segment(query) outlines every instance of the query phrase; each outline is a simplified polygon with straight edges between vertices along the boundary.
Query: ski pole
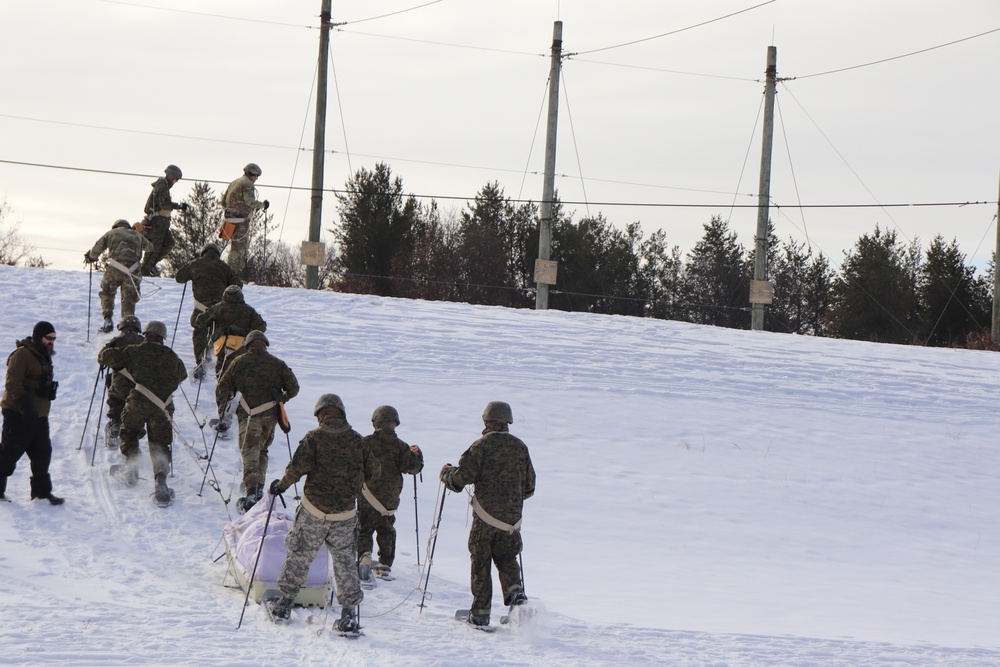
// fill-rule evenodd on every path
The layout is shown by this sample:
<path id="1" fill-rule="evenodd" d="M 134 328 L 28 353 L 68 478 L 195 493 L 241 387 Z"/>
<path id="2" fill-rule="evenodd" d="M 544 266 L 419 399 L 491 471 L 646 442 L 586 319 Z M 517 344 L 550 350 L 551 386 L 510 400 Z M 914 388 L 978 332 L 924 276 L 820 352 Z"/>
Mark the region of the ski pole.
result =
<path id="1" fill-rule="evenodd" d="M 436 546 L 437 536 L 443 512 L 443 503 L 448 490 L 442 481 L 442 493 L 436 523 L 432 524 L 429 551 L 425 558 L 426 572 L 421 601 L 419 606 L 422 612 L 427 593 L 427 590 L 434 553 Z"/>
<path id="2" fill-rule="evenodd" d="M 93 275 L 93 263 L 89 263 L 89 276 L 88 299 L 87 335 L 86 342 L 91 342 L 89 337 L 91 322 L 92 289 Z M 81 441 L 81 447 L 82 445 L 82 439 Z"/>
<path id="3" fill-rule="evenodd" d="M 94 398 L 96 395 L 96 390 L 97 384 L 101 377 L 105 368 L 103 365 L 100 365 L 95 380 L 94 386 L 86 419 L 85 420 L 85 424 L 78 447 L 78 451 L 82 450 L 82 445 L 85 438 L 87 427 L 89 423 L 89 419 L 92 409 Z M 88 328 L 89 330 L 89 323 Z"/>
<path id="4" fill-rule="evenodd" d="M 91 466 L 93 466 L 95 461 L 96 456 L 97 442 L 100 435 L 100 427 L 102 414 L 103 410 L 99 414 L 96 427 L 93 451 L 92 455 Z M 102 395 L 101 404 L 103 405 L 105 396 L 107 391 L 107 385 L 106 383 L 103 391 L 102 389 Z"/>
<path id="5" fill-rule="evenodd" d="M 246 596 L 240 618 L 238 623 L 236 629 L 240 628 L 244 617 L 249 597 L 256 571 L 263 548 L 264 542 L 266 536 L 269 523 L 274 506 L 275 496 L 271 496 L 271 501 L 269 505 L 264 526 L 251 575 L 250 579 L 247 584 Z"/>
<path id="6" fill-rule="evenodd" d="M 292 452 L 290 444 L 290 437 L 286 431 L 286 441 L 288 445 L 289 458 L 291 462 Z M 293 484 L 294 494 L 295 492 L 294 500 L 300 500 L 301 498 L 297 490 L 297 481 Z"/>
<path id="7" fill-rule="evenodd" d="M 419 551 L 420 551 L 419 529 L 417 493 L 417 476 L 413 475 L 414 497 L 415 521 L 416 543 L 416 551 L 417 567 L 420 567 Z M 420 473 L 421 480 L 422 482 L 422 473 Z"/>
<path id="8" fill-rule="evenodd" d="M 184 287 L 181 291 L 181 301 L 177 308 L 177 318 L 174 322 L 174 335 L 170 337 L 170 350 L 174 349 L 174 341 L 177 340 L 177 328 L 181 322 L 181 310 L 184 306 L 184 296 L 187 292 L 188 285 L 185 281 Z"/>

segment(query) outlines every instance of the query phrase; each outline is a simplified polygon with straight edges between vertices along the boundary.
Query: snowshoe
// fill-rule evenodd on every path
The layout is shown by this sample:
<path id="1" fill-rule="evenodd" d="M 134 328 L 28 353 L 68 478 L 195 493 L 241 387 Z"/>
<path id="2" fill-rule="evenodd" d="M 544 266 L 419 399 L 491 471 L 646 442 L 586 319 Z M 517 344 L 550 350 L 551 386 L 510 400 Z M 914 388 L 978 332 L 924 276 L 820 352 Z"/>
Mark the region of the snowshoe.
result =
<path id="1" fill-rule="evenodd" d="M 346 606 L 342 608 L 341 618 L 334 623 L 334 628 L 341 636 L 350 637 L 356 637 L 362 635 L 358 616 L 357 607 Z"/>
<path id="2" fill-rule="evenodd" d="M 105 431 L 105 440 L 107 448 L 118 448 L 120 445 L 120 432 L 121 424 L 118 422 L 108 422 Z"/>
<path id="3" fill-rule="evenodd" d="M 396 578 L 391 573 L 391 567 L 387 565 L 384 565 L 377 563 L 372 566 L 372 570 L 376 578 L 386 581 L 392 581 Z"/>
<path id="4" fill-rule="evenodd" d="M 125 486 L 130 488 L 135 486 L 138 482 L 139 475 L 136 466 L 126 463 L 124 464 L 113 464 L 110 468 L 110 475 L 115 479 Z"/>
<path id="5" fill-rule="evenodd" d="M 173 489 L 169 488 L 166 483 L 166 473 L 160 473 L 155 476 L 155 486 L 153 495 L 155 504 L 159 507 L 164 508 L 171 504 L 175 495 Z"/>
<path id="6" fill-rule="evenodd" d="M 266 614 L 272 623 L 287 623 L 290 619 L 292 602 L 283 596 L 281 592 L 277 590 L 267 590 L 264 595 L 262 601 Z"/>
<path id="7" fill-rule="evenodd" d="M 99 333 L 108 333 L 112 332 L 114 328 L 114 324 L 111 317 L 105 317 L 102 326 L 98 330 Z"/>
<path id="8" fill-rule="evenodd" d="M 375 586 L 374 578 L 372 575 L 372 565 L 370 553 L 365 553 L 361 555 L 358 563 L 359 581 L 361 587 L 366 590 L 372 590 Z"/>
<path id="9" fill-rule="evenodd" d="M 493 632 L 497 628 L 489 626 L 490 620 L 490 615 L 473 615 L 469 609 L 460 609 L 455 612 L 455 619 L 465 623 L 474 629 L 486 632 Z"/>
<path id="10" fill-rule="evenodd" d="M 219 439 L 227 439 L 231 438 L 230 429 L 231 422 L 227 420 L 221 420 L 217 418 L 211 418 L 208 423 L 211 428 L 217 432 Z"/>
<path id="11" fill-rule="evenodd" d="M 195 369 L 193 373 L 193 379 L 200 382 L 204 380 L 206 374 L 204 366 L 198 365 Z"/>

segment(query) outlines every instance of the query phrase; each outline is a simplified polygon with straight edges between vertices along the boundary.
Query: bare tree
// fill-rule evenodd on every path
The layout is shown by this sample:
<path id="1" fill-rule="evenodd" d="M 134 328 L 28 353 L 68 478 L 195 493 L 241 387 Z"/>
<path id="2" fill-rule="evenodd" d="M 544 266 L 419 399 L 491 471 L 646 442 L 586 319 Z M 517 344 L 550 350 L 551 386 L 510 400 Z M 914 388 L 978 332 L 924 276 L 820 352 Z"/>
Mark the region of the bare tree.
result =
<path id="1" fill-rule="evenodd" d="M 25 240 L 20 234 L 21 221 L 8 221 L 12 210 L 5 199 L 0 201 L 0 264 L 11 266 L 23 266 L 44 268 L 47 264 L 39 253 L 34 255 L 36 248 Z"/>

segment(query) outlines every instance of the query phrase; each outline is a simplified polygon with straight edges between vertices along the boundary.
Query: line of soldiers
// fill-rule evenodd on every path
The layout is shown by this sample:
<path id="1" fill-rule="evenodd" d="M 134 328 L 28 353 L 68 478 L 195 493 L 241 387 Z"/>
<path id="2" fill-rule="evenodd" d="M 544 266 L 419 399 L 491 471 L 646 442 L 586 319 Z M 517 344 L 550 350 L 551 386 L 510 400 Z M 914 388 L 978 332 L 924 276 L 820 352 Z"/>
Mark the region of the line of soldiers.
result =
<path id="1" fill-rule="evenodd" d="M 133 226 L 127 219 L 115 220 L 110 231 L 101 236 L 84 256 L 84 264 L 94 264 L 107 251 L 108 259 L 100 291 L 102 318 L 101 333 L 110 333 L 114 327 L 113 317 L 116 293 L 121 290 L 121 317 L 134 316 L 136 304 L 140 298 L 140 285 L 142 278 L 159 276 L 161 272 L 157 264 L 173 250 L 175 243 L 170 227 L 173 211 L 180 210 L 186 214 L 190 209 L 189 204 L 173 202 L 170 190 L 182 177 L 181 168 L 171 164 L 165 168 L 164 175 L 154 182 L 144 207 L 144 218 Z M 255 212 L 269 208 L 268 200 L 258 201 L 255 183 L 263 171 L 256 163 L 248 163 L 243 170 L 243 175 L 231 182 L 222 196 L 224 216 L 219 231 L 219 239 L 231 243 L 227 262 L 233 274 L 240 275 L 246 264 L 251 223 Z M 221 257 L 222 247 L 213 243 Z"/>

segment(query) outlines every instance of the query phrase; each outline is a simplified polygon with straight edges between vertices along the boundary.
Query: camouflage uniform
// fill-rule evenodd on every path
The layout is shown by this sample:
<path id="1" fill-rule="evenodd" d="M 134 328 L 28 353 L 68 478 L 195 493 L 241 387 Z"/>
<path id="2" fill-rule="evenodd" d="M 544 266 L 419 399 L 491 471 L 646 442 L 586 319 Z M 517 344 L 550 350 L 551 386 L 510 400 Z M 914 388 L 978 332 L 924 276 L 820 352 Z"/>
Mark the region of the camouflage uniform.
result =
<path id="1" fill-rule="evenodd" d="M 362 437 L 342 418 L 327 418 L 303 437 L 277 486 L 277 492 L 282 493 L 304 475 L 303 502 L 297 509 L 293 526 L 286 539 L 288 554 L 280 575 L 278 584 L 284 598 L 289 601 L 295 597 L 321 544 L 325 542 L 333 559 L 337 601 L 343 607 L 356 607 L 364 597 L 359 583 L 357 563 L 357 515 L 344 519 L 319 517 L 307 507 L 306 502 L 318 513 L 332 515 L 353 511 L 364 482 L 378 476 L 379 464 L 369 452 Z"/>
<path id="2" fill-rule="evenodd" d="M 114 228 L 103 235 L 86 255 L 89 262 L 96 262 L 104 251 L 108 250 L 109 256 L 118 266 L 109 263 L 103 276 L 99 295 L 102 313 L 105 320 L 111 319 L 114 312 L 116 290 L 121 289 L 121 317 L 134 316 L 136 304 L 140 297 L 141 270 L 139 266 L 143 251 L 151 248 L 151 244 L 143 235 L 127 226 L 127 221 L 125 226 Z"/>
<path id="3" fill-rule="evenodd" d="M 188 377 L 183 363 L 175 353 L 158 339 L 151 340 L 148 335 L 141 344 L 120 348 L 105 348 L 100 354 L 99 359 L 101 363 L 117 371 L 127 369 L 137 384 L 141 384 L 163 402 L 168 402 L 176 388 Z M 144 426 L 147 434 L 149 451 L 155 475 L 169 473 L 171 459 L 173 402 L 168 403 L 165 411 L 151 401 L 134 387 L 128 396 L 122 416 L 121 441 L 120 449 L 128 465 L 135 465 L 139 450 L 139 439 Z"/>
<path id="4" fill-rule="evenodd" d="M 230 183 L 222 199 L 225 217 L 228 222 L 238 221 L 230 242 L 230 248 L 227 260 L 228 264 L 236 273 L 242 273 L 247 260 L 248 239 L 253 212 L 264 207 L 264 203 L 256 199 L 255 183 L 246 173 Z"/>
<path id="5" fill-rule="evenodd" d="M 252 345 L 249 350 L 235 359 L 221 377 L 216 388 L 216 399 L 221 415 L 224 411 L 224 405 L 238 392 L 242 395 L 237 413 L 240 433 L 240 447 L 244 467 L 243 478 L 248 494 L 257 487 L 263 487 L 268 463 L 268 449 L 273 440 L 275 427 L 280 417 L 280 411 L 277 405 L 252 415 L 248 412 L 275 400 L 285 403 L 299 393 L 299 384 L 294 374 L 285 362 L 272 355 L 262 346 Z"/>
<path id="6" fill-rule="evenodd" d="M 105 377 L 108 384 L 107 395 L 107 404 L 108 408 L 107 417 L 110 423 L 120 423 L 123 410 L 129 394 L 134 387 L 134 383 L 119 372 L 112 372 Z M 145 338 L 137 331 L 126 331 L 111 339 L 103 348 L 121 348 L 142 343 Z"/>
<path id="7" fill-rule="evenodd" d="M 45 498 L 51 494 L 52 484 L 49 469 L 52 453 L 48 418 L 54 385 L 52 357 L 43 343 L 33 337 L 28 337 L 16 343 L 16 348 L 8 357 L 4 391 L 0 405 L 3 417 L 2 434 L 0 438 L 0 496 L 4 496 L 8 477 L 14 473 L 17 463 L 25 453 L 29 458 L 31 474 L 30 485 L 32 498 Z"/>
<path id="8" fill-rule="evenodd" d="M 214 326 L 212 341 L 215 345 L 217 357 L 215 371 L 218 378 L 223 372 L 227 357 L 240 347 L 245 336 L 252 330 L 266 331 L 267 324 L 254 308 L 246 304 L 241 291 L 227 289 L 223 295 L 222 301 L 210 307 L 196 318 L 195 326 L 208 329 Z"/>
<path id="9" fill-rule="evenodd" d="M 182 267 L 177 273 L 175 278 L 178 283 L 192 282 L 192 292 L 194 307 L 190 320 L 192 328 L 192 339 L 196 363 L 203 363 L 210 333 L 208 328 L 198 326 L 197 322 L 200 315 L 210 307 L 220 302 L 227 286 L 234 285 L 242 288 L 242 281 L 232 270 L 213 250 L 206 250 L 202 255 Z"/>
<path id="10" fill-rule="evenodd" d="M 142 273 L 147 276 L 160 261 L 170 252 L 174 245 L 174 240 L 170 230 L 171 215 L 173 210 L 179 209 L 183 206 L 172 201 L 170 190 L 173 184 L 169 179 L 161 177 L 152 184 L 152 191 L 147 199 L 144 209 L 146 216 L 142 224 L 144 235 L 152 246 L 146 252 L 142 264 Z"/>
<path id="11" fill-rule="evenodd" d="M 469 484 L 475 484 L 475 497 L 485 512 L 499 521 L 512 525 L 521 520 L 523 500 L 532 496 L 535 489 L 535 474 L 526 445 L 518 438 L 507 432 L 507 425 L 499 422 L 488 422 L 482 436 L 462 454 L 458 467 L 446 468 L 440 476 L 448 489 L 456 493 Z M 523 547 L 519 530 L 508 532 L 488 524 L 475 513 L 469 536 L 468 545 L 471 557 L 472 615 L 489 617 L 492 603 L 492 583 L 491 562 L 497 566 L 505 603 L 511 605 L 514 594 L 523 592 L 517 557 Z"/>
<path id="12" fill-rule="evenodd" d="M 410 446 L 398 437 L 392 428 L 381 427 L 364 439 L 381 466 L 381 475 L 367 485 L 369 490 L 387 511 L 398 510 L 403 484 L 403 474 L 417 474 L 423 469 L 423 455 L 411 450 Z M 373 532 L 377 534 L 378 552 L 378 563 L 389 568 L 394 563 L 396 538 L 394 514 L 384 516 L 370 504 L 363 494 L 358 501 L 360 528 L 358 547 L 359 556 L 373 551 Z"/>

